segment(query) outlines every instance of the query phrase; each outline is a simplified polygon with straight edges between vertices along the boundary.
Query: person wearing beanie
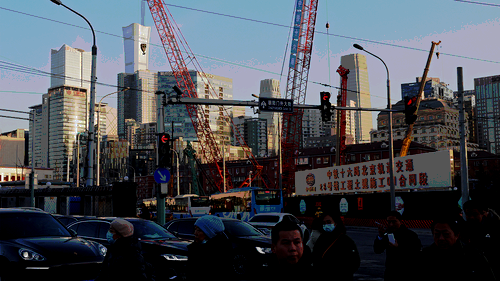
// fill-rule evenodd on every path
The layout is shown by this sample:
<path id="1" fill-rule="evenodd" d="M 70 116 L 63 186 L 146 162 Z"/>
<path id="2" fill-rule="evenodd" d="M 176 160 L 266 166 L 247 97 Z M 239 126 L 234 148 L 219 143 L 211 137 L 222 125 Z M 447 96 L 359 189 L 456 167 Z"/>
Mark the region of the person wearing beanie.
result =
<path id="1" fill-rule="evenodd" d="M 225 228 L 223 222 L 218 216 L 206 215 L 196 220 L 194 227 L 194 242 L 188 245 L 188 280 L 233 280 L 231 272 L 234 272 L 232 265 L 233 264 L 232 245 L 230 241 L 224 232 Z"/>
<path id="2" fill-rule="evenodd" d="M 109 244 L 106 256 L 102 264 L 100 273 L 96 281 L 107 280 L 149 280 L 146 271 L 150 266 L 144 259 L 141 253 L 141 247 L 140 243 L 134 235 L 134 228 L 131 223 L 121 218 L 117 218 L 111 222 L 110 227 L 106 235 Z"/>

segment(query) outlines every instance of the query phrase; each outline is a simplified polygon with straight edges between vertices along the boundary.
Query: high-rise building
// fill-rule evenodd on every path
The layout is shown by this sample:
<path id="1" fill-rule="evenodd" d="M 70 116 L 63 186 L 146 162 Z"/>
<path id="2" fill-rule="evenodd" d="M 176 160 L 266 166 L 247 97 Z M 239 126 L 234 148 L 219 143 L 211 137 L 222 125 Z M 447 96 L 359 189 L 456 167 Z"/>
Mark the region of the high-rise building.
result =
<path id="1" fill-rule="evenodd" d="M 149 54 L 149 43 L 150 37 L 151 27 L 141 25 L 137 23 L 133 23 L 128 26 L 122 28 L 124 40 L 125 62 L 125 73 L 132 74 L 139 70 L 148 70 Z"/>
<path id="2" fill-rule="evenodd" d="M 365 56 L 360 54 L 350 54 L 341 57 L 341 66 L 342 66 L 350 71 L 348 75 L 347 86 L 347 104 L 350 104 L 350 101 L 354 101 L 356 105 L 360 107 L 371 108 L 371 99 L 369 85 L 367 64 Z M 355 143 L 363 143 L 370 142 L 370 132 L 373 127 L 372 120 L 372 113 L 367 111 L 356 111 L 354 114 L 354 119 L 356 131 L 355 134 Z"/>
<path id="3" fill-rule="evenodd" d="M 447 87 L 448 84 L 441 82 L 439 78 L 434 78 L 428 77 L 424 87 L 422 99 L 431 98 L 436 98 L 451 101 L 453 100 L 453 91 Z M 407 83 L 401 84 L 401 92 L 403 101 L 405 97 L 411 97 L 417 95 L 421 84 L 422 77 L 416 77 L 416 82 L 411 83 Z"/>
<path id="4" fill-rule="evenodd" d="M 468 126 L 469 130 L 469 141 L 474 143 L 478 143 L 477 136 L 477 117 L 476 119 L 477 113 L 476 96 L 474 90 L 463 90 L 464 99 L 463 103 L 465 114 L 466 112 Z M 454 104 L 456 108 L 459 108 L 458 99 L 458 91 L 453 91 L 454 99 Z"/>
<path id="5" fill-rule="evenodd" d="M 196 71 L 189 71 L 192 80 L 195 85 L 198 97 L 204 99 L 214 99 L 233 100 L 233 90 L 232 79 L 207 73 L 204 75 Z M 182 137 L 187 141 L 198 141 L 198 137 L 191 120 L 185 105 L 169 105 L 165 109 L 165 132 L 170 133 L 173 138 Z M 204 114 L 209 123 L 210 128 L 217 144 L 222 145 L 229 145 L 231 140 L 231 131 L 230 120 L 226 120 L 221 117 L 225 116 L 224 111 L 228 112 L 229 117 L 233 107 L 227 106 L 221 106 L 203 105 L 198 108 L 198 114 Z M 176 95 L 172 88 L 176 84 L 175 76 L 170 72 L 158 72 L 158 90 L 165 92 L 168 95 Z M 209 90 L 210 85 L 214 88 Z M 209 82 L 203 77 L 206 76 Z M 216 96 L 213 96 L 214 92 Z"/>
<path id="6" fill-rule="evenodd" d="M 256 157 L 266 157 L 268 152 L 267 144 L 268 144 L 267 136 L 268 131 L 267 120 L 263 118 L 250 118 L 245 120 L 244 127 L 244 137 L 245 141 L 252 151 L 252 154 Z"/>
<path id="7" fill-rule="evenodd" d="M 124 139 L 126 136 L 125 120 L 132 119 L 136 121 L 139 125 L 146 123 L 156 122 L 157 117 L 156 104 L 156 98 L 155 93 L 157 89 L 157 74 L 148 70 L 137 70 L 136 72 L 131 74 L 127 73 L 118 73 L 118 87 L 129 87 L 131 90 L 123 91 L 118 93 L 118 135 L 120 139 Z"/>
<path id="8" fill-rule="evenodd" d="M 485 148 L 491 153 L 496 154 L 500 153 L 500 121 L 497 116 L 500 115 L 500 75 L 496 75 L 494 76 L 475 78 L 474 83 L 477 106 L 477 129 L 478 143 L 480 147 Z"/>
<path id="9" fill-rule="evenodd" d="M 279 143 L 279 113 L 275 112 L 263 111 L 259 113 L 259 118 L 267 120 L 268 150 L 268 154 L 270 157 L 278 155 Z M 260 81 L 260 92 L 259 96 L 265 98 L 281 98 L 280 91 L 280 87 L 279 80 L 273 79 L 265 79 Z"/>
<path id="10" fill-rule="evenodd" d="M 69 87 L 75 87 L 83 89 L 90 89 L 91 73 L 91 53 L 80 49 L 73 48 L 65 44 L 58 50 L 52 49 L 51 52 L 51 79 L 50 88 L 54 88 L 62 86 Z"/>

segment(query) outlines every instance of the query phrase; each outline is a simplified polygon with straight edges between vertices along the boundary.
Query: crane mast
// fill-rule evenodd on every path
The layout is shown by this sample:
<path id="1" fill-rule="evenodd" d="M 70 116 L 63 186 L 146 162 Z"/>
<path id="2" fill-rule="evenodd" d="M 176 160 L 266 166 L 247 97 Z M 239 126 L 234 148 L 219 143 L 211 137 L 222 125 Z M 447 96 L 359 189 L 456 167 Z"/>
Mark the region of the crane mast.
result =
<path id="1" fill-rule="evenodd" d="M 286 93 L 285 98 L 292 99 L 294 104 L 305 104 L 306 92 L 312 49 L 316 18 L 318 0 L 297 0 L 296 4 L 290 58 L 288 73 Z M 286 193 L 290 194 L 294 192 L 295 180 L 296 162 L 302 134 L 302 125 L 303 109 L 295 108 L 293 113 L 283 113 L 282 140 L 283 170 L 283 185 L 286 189 Z"/>
<path id="2" fill-rule="evenodd" d="M 344 165 L 346 162 L 345 156 L 346 144 L 346 110 L 338 110 L 337 113 L 338 124 L 337 129 L 337 136 L 336 159 L 336 166 Z M 347 95 L 347 83 L 348 75 L 350 71 L 340 65 L 337 71 L 341 77 L 341 90 L 338 99 L 337 104 L 342 107 L 346 107 Z"/>

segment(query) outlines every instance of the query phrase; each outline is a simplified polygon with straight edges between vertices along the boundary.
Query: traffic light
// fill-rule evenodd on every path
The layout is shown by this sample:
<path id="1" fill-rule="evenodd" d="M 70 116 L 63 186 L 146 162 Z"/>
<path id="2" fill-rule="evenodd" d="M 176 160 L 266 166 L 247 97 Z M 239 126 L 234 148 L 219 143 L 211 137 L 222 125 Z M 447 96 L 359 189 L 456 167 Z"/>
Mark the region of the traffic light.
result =
<path id="1" fill-rule="evenodd" d="M 159 167 L 161 167 L 165 168 L 170 166 L 171 164 L 170 149 L 170 144 L 171 138 L 170 140 L 170 135 L 166 133 L 160 133 L 158 137 L 158 159 Z"/>
<path id="2" fill-rule="evenodd" d="M 405 120 L 406 124 L 410 125 L 414 123 L 417 119 L 416 110 L 417 112 L 417 96 L 412 96 L 414 97 L 406 97 L 404 98 L 405 106 Z"/>
<path id="3" fill-rule="evenodd" d="M 320 93 L 321 105 L 321 109 L 320 107 L 322 120 L 323 122 L 327 122 L 331 120 L 331 114 L 332 116 L 331 109 L 331 104 L 330 100 L 331 94 L 328 92 L 322 92 Z"/>

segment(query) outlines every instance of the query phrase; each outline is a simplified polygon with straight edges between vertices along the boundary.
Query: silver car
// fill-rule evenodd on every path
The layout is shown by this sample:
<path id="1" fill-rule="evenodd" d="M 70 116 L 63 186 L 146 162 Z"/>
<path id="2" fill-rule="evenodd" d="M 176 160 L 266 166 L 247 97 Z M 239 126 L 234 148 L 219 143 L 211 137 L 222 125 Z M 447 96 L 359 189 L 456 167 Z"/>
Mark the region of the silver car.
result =
<path id="1" fill-rule="evenodd" d="M 287 213 L 263 213 L 259 214 L 256 214 L 247 222 L 257 228 L 269 236 L 271 235 L 271 230 L 275 225 L 283 220 L 288 220 L 293 222 L 297 224 L 302 230 L 303 235 L 305 244 L 308 240 L 310 235 L 309 231 L 304 223 L 298 220 L 294 215 Z"/>

